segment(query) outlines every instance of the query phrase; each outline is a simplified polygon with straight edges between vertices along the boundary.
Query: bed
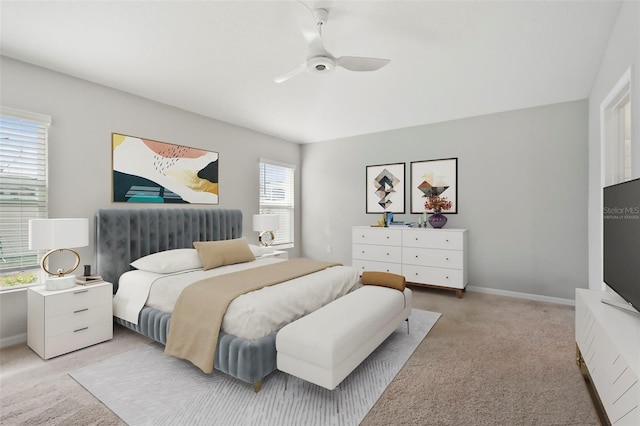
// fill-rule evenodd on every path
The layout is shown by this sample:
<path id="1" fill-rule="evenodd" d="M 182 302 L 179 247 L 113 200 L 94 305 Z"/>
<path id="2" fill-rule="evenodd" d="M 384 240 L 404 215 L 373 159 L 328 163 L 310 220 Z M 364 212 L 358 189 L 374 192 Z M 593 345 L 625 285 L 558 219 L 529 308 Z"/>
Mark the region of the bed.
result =
<path id="1" fill-rule="evenodd" d="M 193 248 L 193 243 L 199 241 L 235 240 L 242 237 L 242 211 L 233 209 L 103 209 L 96 212 L 95 220 L 96 270 L 105 280 L 114 283 L 114 293 L 118 293 L 118 284 L 121 276 L 128 271 L 123 282 L 123 290 L 128 277 L 140 271 L 128 272 L 135 269 L 129 264 L 148 255 L 169 250 Z M 259 391 L 264 378 L 276 369 L 276 356 L 275 341 L 277 329 L 259 337 L 244 338 L 225 331 L 224 326 L 219 333 L 213 363 L 215 369 L 243 381 L 254 385 L 255 390 Z M 171 313 L 146 304 L 139 312 L 137 321 L 114 317 L 115 322 L 165 345 L 169 334 Z M 347 267 L 339 267 L 349 269 L 348 287 L 345 291 L 351 291 L 359 285 L 357 271 Z M 255 263 L 268 263 L 281 260 L 256 259 Z M 285 288 L 287 282 L 272 287 Z M 230 306 L 227 316 L 233 317 Z M 330 297 L 340 297 L 342 293 Z"/>

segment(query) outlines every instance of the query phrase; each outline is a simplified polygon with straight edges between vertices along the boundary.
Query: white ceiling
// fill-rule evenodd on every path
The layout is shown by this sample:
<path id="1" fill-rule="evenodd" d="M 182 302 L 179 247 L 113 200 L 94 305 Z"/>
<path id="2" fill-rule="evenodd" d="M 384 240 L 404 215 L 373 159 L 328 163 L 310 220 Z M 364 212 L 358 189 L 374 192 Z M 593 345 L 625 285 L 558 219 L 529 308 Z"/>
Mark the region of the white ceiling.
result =
<path id="1" fill-rule="evenodd" d="M 304 6 L 294 1 L 0 1 L 0 54 L 291 141 L 307 143 L 529 107 L 587 98 L 620 7 L 621 1 L 307 1 L 308 6 L 329 8 L 329 20 L 323 27 L 324 46 L 334 55 L 366 56 L 392 59 L 390 64 L 375 72 L 353 72 L 340 68 L 322 77 L 305 73 L 279 85 L 272 80 L 304 62 L 308 51 L 294 15 Z"/>

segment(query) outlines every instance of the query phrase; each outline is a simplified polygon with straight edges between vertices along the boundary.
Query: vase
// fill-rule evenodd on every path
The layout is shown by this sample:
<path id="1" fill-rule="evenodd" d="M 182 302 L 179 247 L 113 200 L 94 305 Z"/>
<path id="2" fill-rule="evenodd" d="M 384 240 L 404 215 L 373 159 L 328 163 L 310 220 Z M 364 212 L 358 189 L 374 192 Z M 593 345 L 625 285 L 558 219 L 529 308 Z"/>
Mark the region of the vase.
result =
<path id="1" fill-rule="evenodd" d="M 447 217 L 446 216 L 441 214 L 441 212 L 434 212 L 428 219 L 429 222 L 432 227 L 437 229 L 441 228 L 445 225 L 447 221 Z"/>

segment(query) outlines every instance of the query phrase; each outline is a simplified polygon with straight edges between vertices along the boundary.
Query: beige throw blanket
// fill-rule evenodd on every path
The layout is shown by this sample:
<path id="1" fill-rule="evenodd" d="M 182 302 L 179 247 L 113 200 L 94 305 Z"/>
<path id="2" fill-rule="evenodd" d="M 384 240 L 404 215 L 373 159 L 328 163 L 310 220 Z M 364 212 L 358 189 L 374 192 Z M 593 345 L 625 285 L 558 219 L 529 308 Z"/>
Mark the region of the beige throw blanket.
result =
<path id="1" fill-rule="evenodd" d="M 193 283 L 184 289 L 178 299 L 171 317 L 165 353 L 179 358 L 186 359 L 206 373 L 212 373 L 218 337 L 223 317 L 229 304 L 234 299 L 242 294 L 316 272 L 339 264 L 331 262 L 317 261 L 304 258 L 299 258 L 224 275 L 212 277 Z"/>

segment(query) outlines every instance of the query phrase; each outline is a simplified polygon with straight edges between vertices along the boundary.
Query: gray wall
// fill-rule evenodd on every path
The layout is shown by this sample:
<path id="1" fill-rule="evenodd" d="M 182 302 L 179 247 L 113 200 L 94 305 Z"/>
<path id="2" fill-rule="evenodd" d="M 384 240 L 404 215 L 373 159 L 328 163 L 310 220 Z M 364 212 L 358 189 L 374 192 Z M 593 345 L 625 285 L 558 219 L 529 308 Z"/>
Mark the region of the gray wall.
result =
<path id="1" fill-rule="evenodd" d="M 258 162 L 261 157 L 300 166 L 300 150 L 299 145 L 151 101 L 102 86 L 4 57 L 0 57 L 0 105 L 53 116 L 49 137 L 49 189 L 50 217 L 87 217 L 93 228 L 93 216 L 97 208 L 131 208 L 125 203 L 111 203 L 111 133 L 115 132 L 215 151 L 219 153 L 220 204 L 211 208 L 240 208 L 244 213 L 244 234 L 252 241 L 257 241 L 257 236 L 252 230 L 252 214 L 258 213 Z M 26 290 L 16 294 L 0 293 L 0 339 L 26 332 Z M 91 236 L 90 247 L 79 249 L 82 263 L 93 263 L 93 236 Z M 296 239 L 300 239 L 300 212 L 297 211 Z M 296 171 L 297 204 L 299 203 L 300 173 Z M 290 251 L 292 257 L 299 255 L 299 247 Z M 136 204 L 136 208 L 155 206 Z M 184 206 L 184 208 L 204 206 Z"/>
<path id="2" fill-rule="evenodd" d="M 303 256 L 351 263 L 351 226 L 373 224 L 380 216 L 365 213 L 365 166 L 405 161 L 407 178 L 411 161 L 458 157 L 458 193 L 459 215 L 448 215 L 447 227 L 469 228 L 469 285 L 485 288 L 567 299 L 574 299 L 574 289 L 587 287 L 587 189 L 588 153 L 587 134 L 588 106 L 584 100 L 341 139 L 302 146 Z M 416 221 L 418 216 L 406 214 L 394 218 Z M 410 212 L 408 187 L 405 211 Z"/>
<path id="3" fill-rule="evenodd" d="M 609 93 L 627 70 L 631 67 L 631 97 L 632 173 L 634 177 L 640 177 L 640 2 L 623 2 L 589 98 L 589 255 L 589 289 L 603 289 L 602 270 L 602 200 L 603 172 L 601 150 L 600 106 Z"/>

